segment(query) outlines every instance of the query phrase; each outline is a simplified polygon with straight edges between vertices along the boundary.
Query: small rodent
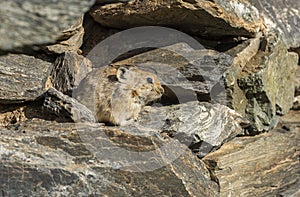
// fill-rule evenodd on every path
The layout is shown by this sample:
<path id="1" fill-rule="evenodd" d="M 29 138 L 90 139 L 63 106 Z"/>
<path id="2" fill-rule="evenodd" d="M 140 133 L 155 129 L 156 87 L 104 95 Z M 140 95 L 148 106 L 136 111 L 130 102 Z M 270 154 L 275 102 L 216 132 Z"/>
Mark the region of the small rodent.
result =
<path id="1" fill-rule="evenodd" d="M 85 105 L 94 112 L 96 119 L 100 122 L 112 125 L 127 125 L 131 121 L 136 119 L 142 108 L 149 102 L 159 99 L 164 92 L 164 90 L 157 76 L 152 73 L 134 66 L 126 65 L 114 65 L 110 65 L 98 68 L 90 73 L 82 80 L 74 94 L 75 99 Z"/>

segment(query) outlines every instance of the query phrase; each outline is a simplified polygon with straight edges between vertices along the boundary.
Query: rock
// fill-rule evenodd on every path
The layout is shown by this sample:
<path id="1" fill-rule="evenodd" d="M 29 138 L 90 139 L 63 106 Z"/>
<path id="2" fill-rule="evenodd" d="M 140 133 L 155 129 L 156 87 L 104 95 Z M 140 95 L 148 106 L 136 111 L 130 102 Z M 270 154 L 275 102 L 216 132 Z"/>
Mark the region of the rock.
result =
<path id="1" fill-rule="evenodd" d="M 152 137 L 130 135 L 111 127 L 102 127 L 97 124 L 78 124 L 49 122 L 36 120 L 14 125 L 6 129 L 1 128 L 0 151 L 0 171 L 0 185 L 3 196 L 50 196 L 61 195 L 70 196 L 87 196 L 91 195 L 108 196 L 167 196 L 171 195 L 184 196 L 218 196 L 218 184 L 211 179 L 210 174 L 203 162 L 195 158 L 189 151 L 185 151 L 172 162 L 165 163 L 169 158 L 158 149 L 164 142 Z M 145 169 L 159 163 L 154 158 L 167 159 L 162 164 L 163 166 L 152 171 L 133 171 L 129 168 L 138 170 L 135 165 Z M 139 163 L 139 157 L 134 157 L 137 153 L 142 157 L 153 153 L 153 161 L 148 156 L 146 163 Z M 127 155 L 122 155 L 118 150 L 129 150 Z M 105 152 L 107 155 L 102 157 L 96 156 Z M 115 159 L 115 163 L 109 162 Z M 177 147 L 182 145 L 178 142 Z M 127 164 L 127 167 L 122 164 Z"/>
<path id="2" fill-rule="evenodd" d="M 203 157 L 211 151 L 219 147 L 224 143 L 232 139 L 236 136 L 243 133 L 243 128 L 241 127 L 247 125 L 249 121 L 246 120 L 233 110 L 225 106 L 219 104 L 201 103 L 197 101 L 195 102 L 189 102 L 177 105 L 156 107 L 146 107 L 140 114 L 138 120 L 138 124 L 146 128 L 149 128 L 155 130 L 160 130 L 161 133 L 165 133 L 169 136 L 173 137 L 190 147 L 193 151 L 197 153 L 199 157 Z"/>
<path id="3" fill-rule="evenodd" d="M 42 106 L 43 109 L 49 113 L 51 113 L 56 116 L 61 122 L 96 122 L 96 120 L 94 117 L 93 113 L 86 107 L 78 102 L 77 100 L 70 97 L 60 92 L 53 88 L 49 88 L 47 92 L 45 93 L 44 98 L 45 96 Z"/>
<path id="4" fill-rule="evenodd" d="M 109 4 L 114 3 L 122 2 L 126 3 L 124 2 L 136 1 L 134 0 L 96 0 L 96 4 L 103 4 L 101 5 L 105 4 Z"/>
<path id="5" fill-rule="evenodd" d="M 160 78 L 165 86 L 166 92 L 161 102 L 181 103 L 198 100 L 208 102 L 217 102 L 226 105 L 235 110 L 242 115 L 248 117 L 251 121 L 249 132 L 253 134 L 268 130 L 276 126 L 277 115 L 285 114 L 292 106 L 294 95 L 294 87 L 295 71 L 297 63 L 297 54 L 286 51 L 286 46 L 281 40 L 275 36 L 270 36 L 266 38 L 256 38 L 250 39 L 223 53 L 205 49 L 200 50 L 196 50 L 183 43 L 146 52 L 121 61 L 123 63 L 133 64 L 154 69 L 156 73 Z"/>
<path id="6" fill-rule="evenodd" d="M 15 49 L 24 47 L 24 51 L 28 51 L 30 49 L 35 49 L 35 47 L 28 45 L 38 45 L 53 42 L 60 37 L 62 31 L 75 23 L 77 19 L 92 6 L 95 0 L 79 0 L 71 2 L 67 0 L 57 1 L 41 1 L 28 0 L 22 1 L 16 0 L 8 1 L 0 0 L 0 12 L 6 14 L 2 14 L 0 19 L 1 21 L 0 31 L 1 35 L 0 42 L 0 50 L 10 51 Z"/>
<path id="7" fill-rule="evenodd" d="M 281 39 L 276 36 L 270 36 L 262 40 L 261 47 L 259 51 L 247 64 L 239 75 L 237 82 L 239 87 L 241 88 L 245 95 L 247 100 L 246 112 L 252 123 L 250 132 L 254 133 L 268 130 L 271 128 L 276 126 L 277 115 L 286 114 L 293 105 L 295 82 L 295 74 L 297 66 L 298 57 L 296 53 L 286 51 L 286 46 Z"/>
<path id="8" fill-rule="evenodd" d="M 56 60 L 52 69 L 50 73 L 50 80 L 52 84 L 53 87 L 62 92 L 68 95 L 72 95 L 72 88 L 78 86 L 81 80 L 91 71 L 92 71 L 92 63 L 86 58 L 76 53 L 70 52 L 65 52 L 65 53 L 59 56 Z"/>
<path id="9" fill-rule="evenodd" d="M 300 9 L 300 2 L 297 0 L 282 1 L 278 0 L 269 1 L 267 0 L 249 0 L 249 2 L 257 8 L 263 16 L 265 20 L 266 27 L 268 32 L 276 32 L 281 34 L 285 43 L 286 43 L 289 48 L 291 47 L 294 48 L 300 47 L 300 19 L 299 15 Z"/>
<path id="10" fill-rule="evenodd" d="M 226 36 L 238 36 L 253 37 L 260 31 L 264 31 L 264 25 L 262 19 L 260 18 L 258 10 L 247 1 L 207 1 L 203 0 L 189 1 L 175 0 L 177 1 L 158 1 L 153 0 L 149 1 L 137 1 L 125 3 L 119 3 L 103 5 L 97 5 L 92 8 L 90 13 L 97 22 L 104 26 L 122 29 L 139 26 L 162 26 L 175 28 L 194 35 L 198 35 L 202 37 L 210 37 L 216 39 L 220 39 Z"/>
<path id="11" fill-rule="evenodd" d="M 48 81 L 49 71 L 52 67 L 51 63 L 36 58 L 31 56 L 24 55 L 8 54 L 10 55 L 0 56 L 0 103 L 5 104 L 18 103 L 22 103 L 28 101 L 32 101 L 36 99 L 44 93 L 49 85 Z"/>
<path id="12" fill-rule="evenodd" d="M 133 64 L 154 71 L 158 76 L 165 87 L 166 92 L 165 97 L 166 102 L 177 99 L 179 103 L 198 100 L 201 101 L 208 101 L 217 102 L 218 98 L 217 99 L 218 94 L 222 94 L 224 92 L 224 88 L 218 87 L 218 83 L 222 82 L 222 73 L 231 66 L 233 60 L 232 56 L 212 50 L 205 49 L 199 50 L 195 50 L 185 43 L 180 43 L 154 50 L 137 55 L 119 62 L 121 64 Z M 222 97 L 221 100 L 225 100 Z"/>
<path id="13" fill-rule="evenodd" d="M 83 43 L 81 47 L 82 53 L 84 56 L 88 56 L 89 52 L 102 41 L 111 35 L 112 35 L 120 31 L 120 30 L 104 27 L 102 26 L 98 23 L 88 14 L 86 14 L 84 18 L 83 25 L 85 34 L 84 32 L 84 34 Z"/>
<path id="14" fill-rule="evenodd" d="M 299 96 L 300 94 L 300 66 L 297 67 L 295 82 L 295 96 Z"/>
<path id="15" fill-rule="evenodd" d="M 83 42 L 84 30 L 83 25 L 82 27 L 83 17 L 80 17 L 76 22 L 76 23 L 67 29 L 63 31 L 61 36 L 58 39 L 58 43 L 52 45 L 46 46 L 47 50 L 50 52 L 58 54 L 61 54 L 65 52 L 72 52 L 77 53 Z"/>
<path id="16" fill-rule="evenodd" d="M 229 107 L 235 110 L 242 115 L 246 115 L 247 99 L 245 93 L 238 84 L 237 81 L 243 69 L 249 62 L 258 52 L 260 45 L 260 37 L 256 38 L 250 39 L 225 52 L 233 57 L 233 64 L 223 73 L 224 83 L 226 90 L 227 103 Z"/>
<path id="17" fill-rule="evenodd" d="M 214 175 L 220 186 L 220 196 L 239 196 L 243 193 L 243 196 L 297 196 L 297 190 L 299 192 L 299 184 L 300 186 L 299 173 L 300 169 L 299 160 L 300 148 L 299 150 L 300 131 L 300 127 L 296 127 L 286 130 L 287 127 L 282 127 L 286 129 L 278 128 L 267 133 L 266 133 L 250 137 L 239 137 L 225 144 L 218 150 L 210 154 L 203 158 L 203 161 L 207 163 L 213 171 Z M 298 111 L 298 117 L 297 121 L 299 126 L 299 113 Z"/>

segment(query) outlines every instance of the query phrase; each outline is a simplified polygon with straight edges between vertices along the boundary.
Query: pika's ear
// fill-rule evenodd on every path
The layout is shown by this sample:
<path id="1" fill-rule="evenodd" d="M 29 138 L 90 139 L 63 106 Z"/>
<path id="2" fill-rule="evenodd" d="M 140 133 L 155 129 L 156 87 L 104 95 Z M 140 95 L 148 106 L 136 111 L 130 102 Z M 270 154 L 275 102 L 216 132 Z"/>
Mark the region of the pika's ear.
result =
<path id="1" fill-rule="evenodd" d="M 128 71 L 128 69 L 123 67 L 120 67 L 117 71 L 116 78 L 117 76 L 118 81 L 120 81 L 121 82 L 126 80 L 126 74 Z"/>

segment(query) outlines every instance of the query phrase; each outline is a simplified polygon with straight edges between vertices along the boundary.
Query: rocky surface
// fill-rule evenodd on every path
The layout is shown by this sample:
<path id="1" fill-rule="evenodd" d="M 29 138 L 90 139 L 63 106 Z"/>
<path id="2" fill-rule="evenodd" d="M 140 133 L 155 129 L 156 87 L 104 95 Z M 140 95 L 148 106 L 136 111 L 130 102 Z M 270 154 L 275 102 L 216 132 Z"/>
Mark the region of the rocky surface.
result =
<path id="1" fill-rule="evenodd" d="M 85 106 L 81 104 L 76 100 L 60 92 L 53 88 L 49 88 L 45 94 L 42 96 L 44 97 L 42 105 L 44 112 L 51 114 L 57 117 L 56 119 L 57 121 L 68 122 L 76 122 L 74 123 L 83 122 L 93 122 L 95 123 L 96 121 L 92 112 Z"/>
<path id="2" fill-rule="evenodd" d="M 214 196 L 299 196 L 299 154 L 300 125 L 299 106 L 299 73 L 295 73 L 298 57 L 292 51 L 299 52 L 299 17 L 297 3 L 292 1 L 216 0 L 211 1 L 199 0 L 192 1 L 174 0 L 170 1 L 142 0 L 97 0 L 92 8 L 88 10 L 95 1 L 65 2 L 49 1 L 39 2 L 32 0 L 4 2 L 0 2 L 1 20 L 0 58 L 0 196 Z M 162 98 L 144 108 L 135 122 L 124 127 L 110 126 L 95 122 L 92 112 L 72 98 L 72 91 L 91 70 L 111 63 L 134 64 L 159 76 L 165 90 Z M 292 105 L 294 110 L 288 112 Z"/>
<path id="3" fill-rule="evenodd" d="M 84 30 L 84 29 L 82 25 L 83 21 L 83 17 L 80 17 L 76 22 L 76 23 L 71 26 L 63 31 L 61 36 L 57 39 L 58 41 L 57 43 L 52 45 L 46 46 L 46 49 L 50 52 L 61 54 L 65 52 L 78 52 L 83 42 Z"/>
<path id="4" fill-rule="evenodd" d="M 248 63 L 243 69 L 237 81 L 239 86 L 244 92 L 247 99 L 246 112 L 248 116 L 254 124 L 251 129 L 255 132 L 267 131 L 271 128 L 276 126 L 277 116 L 278 115 L 286 114 L 292 106 L 294 98 L 295 80 L 298 57 L 296 53 L 291 53 L 286 50 L 286 45 L 280 39 L 275 36 L 271 36 L 262 41 L 260 50 Z"/>
<path id="5" fill-rule="evenodd" d="M 142 67 L 153 68 L 166 87 L 166 92 L 163 100 L 182 103 L 195 100 L 204 101 L 216 102 L 227 105 L 235 110 L 239 113 L 248 117 L 251 122 L 250 133 L 256 133 L 268 130 L 276 125 L 277 115 L 287 113 L 292 106 L 294 96 L 295 78 L 295 74 L 297 66 L 297 54 L 287 51 L 286 46 L 281 39 L 273 35 L 261 40 L 260 38 L 250 39 L 239 45 L 223 53 L 208 49 L 196 50 L 183 43 L 170 46 L 136 55 L 121 62 L 125 64 L 136 64 Z"/>
<path id="6" fill-rule="evenodd" d="M 122 64 L 134 64 L 147 69 L 154 70 L 161 80 L 162 84 L 166 86 L 165 100 L 169 102 L 177 99 L 180 104 L 189 101 L 196 101 L 194 100 L 217 102 L 218 98 L 216 94 L 220 94 L 224 93 L 224 88 L 218 87 L 218 83 L 222 82 L 222 73 L 231 66 L 233 60 L 232 56 L 212 50 L 205 49 L 199 50 L 195 50 L 186 43 L 180 43 L 169 46 L 143 53 L 121 61 Z M 216 91 L 213 93 L 213 88 Z"/>
<path id="7" fill-rule="evenodd" d="M 292 112 L 286 116 L 284 116 L 280 122 L 280 127 L 273 130 L 267 133 L 251 137 L 239 137 L 226 144 L 215 152 L 210 154 L 204 158 L 204 161 L 211 166 L 220 185 L 220 196 L 238 196 L 242 194 L 246 196 L 295 196 L 299 195 L 299 191 L 300 181 L 299 177 L 300 167 L 299 159 L 300 151 L 299 147 L 300 133 L 300 113 L 299 112 Z"/>
<path id="8" fill-rule="evenodd" d="M 276 0 L 271 1 L 265 0 L 249 0 L 249 2 L 257 8 L 260 12 L 263 15 L 268 32 L 277 32 L 281 34 L 285 42 L 289 47 L 296 48 L 300 47 L 300 20 L 299 16 L 300 8 L 300 2 L 297 0 L 290 0 L 286 1 Z"/>
<path id="9" fill-rule="evenodd" d="M 36 58 L 31 56 L 23 55 L 19 55 L 9 54 L 11 55 L 0 56 L 0 103 L 4 104 L 19 103 L 30 101 L 34 100 L 40 96 L 46 91 L 49 73 L 52 66 L 51 63 Z"/>
<path id="10" fill-rule="evenodd" d="M 255 36 L 259 31 L 264 29 L 263 23 L 256 8 L 244 0 L 239 2 L 233 1 L 206 1 L 202 0 L 192 1 L 184 1 L 180 0 L 172 1 L 152 1 L 136 1 L 125 3 L 108 4 L 106 5 L 93 7 L 90 13 L 94 18 L 98 22 L 102 25 L 110 27 L 123 29 L 132 27 L 150 25 L 157 25 L 176 28 L 195 35 L 218 38 L 228 36 Z"/>
<path id="11" fill-rule="evenodd" d="M 50 72 L 50 81 L 53 87 L 62 92 L 69 95 L 72 95 L 72 90 L 74 87 L 78 86 L 81 80 L 91 71 L 92 71 L 92 63 L 86 58 L 76 53 L 66 51 L 65 53 L 58 56 Z"/>
<path id="12" fill-rule="evenodd" d="M 210 174 L 203 162 L 198 159 L 183 147 L 185 151 L 172 163 L 167 162 L 169 158 L 157 149 L 165 142 L 149 136 L 132 136 L 117 129 L 106 127 L 100 127 L 96 124 L 73 124 L 42 121 L 31 121 L 1 129 L 0 150 L 1 163 L 0 185 L 3 196 L 53 196 L 57 195 L 72 196 L 104 195 L 115 196 L 143 196 L 147 195 L 166 196 L 216 196 L 218 191 L 218 184 L 211 180 Z M 148 171 L 138 172 L 139 160 L 148 155 L 144 152 L 151 154 L 153 158 L 152 163 L 147 156 L 148 165 L 153 167 L 163 160 L 168 163 L 162 167 Z M 108 157 L 117 154 L 121 157 L 113 163 Z M 123 155 L 119 151 L 128 149 L 130 154 Z M 175 142 L 176 148 L 179 149 L 181 145 Z M 124 170 L 126 166 L 134 171 Z M 138 152 L 141 157 L 134 157 Z M 101 157 L 96 154 L 105 154 Z"/>
<path id="13" fill-rule="evenodd" d="M 1 0 L 0 3 L 0 12 L 6 14 L 1 14 L 1 24 L 0 31 L 1 35 L 0 42 L 0 49 L 6 51 L 27 46 L 27 48 L 34 48 L 31 45 L 43 44 L 55 41 L 60 36 L 62 31 L 75 24 L 76 20 L 83 15 L 83 13 L 87 11 L 94 2 L 93 0 L 81 0 L 69 2 L 70 1 L 42 1 L 42 2 L 31 0 L 22 1 L 18 0 L 7 1 Z"/>
<path id="14" fill-rule="evenodd" d="M 247 126 L 248 121 L 234 111 L 225 106 L 218 104 L 202 103 L 197 101 L 195 102 L 189 102 L 182 104 L 162 107 L 146 107 L 141 113 L 137 123 L 145 128 L 149 128 L 177 139 L 188 146 L 201 158 L 213 150 L 219 147 L 224 143 L 243 133 L 243 126 Z"/>

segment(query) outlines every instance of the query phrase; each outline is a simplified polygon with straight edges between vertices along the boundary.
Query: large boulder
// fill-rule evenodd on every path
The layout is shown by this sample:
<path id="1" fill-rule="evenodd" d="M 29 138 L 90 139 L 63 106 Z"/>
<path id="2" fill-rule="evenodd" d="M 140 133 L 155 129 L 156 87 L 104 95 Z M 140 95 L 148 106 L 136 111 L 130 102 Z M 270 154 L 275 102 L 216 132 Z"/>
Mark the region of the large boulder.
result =
<path id="1" fill-rule="evenodd" d="M 283 117 L 280 121 L 280 127 L 270 131 L 270 132 L 250 137 L 238 137 L 222 146 L 220 149 L 204 157 L 203 160 L 209 165 L 220 185 L 220 196 L 239 196 L 243 193 L 243 196 L 298 196 L 300 183 L 299 174 L 300 168 L 299 161 L 300 147 L 299 149 L 300 131 L 300 113 L 299 112 L 292 112 Z"/>
<path id="2" fill-rule="evenodd" d="M 0 0 L 0 12 L 3 13 L 0 17 L 1 22 L 0 31 L 1 35 L 0 40 L 0 50 L 9 51 L 23 47 L 25 51 L 35 48 L 27 45 L 34 45 L 52 43 L 60 36 L 62 31 L 75 24 L 77 19 L 83 15 L 93 4 L 95 0 L 77 0 L 71 2 L 67 0 L 57 1 L 53 1 L 21 0 L 12 0 L 10 1 Z"/>
<path id="3" fill-rule="evenodd" d="M 183 196 L 204 196 L 213 197 L 218 195 L 218 184 L 211 179 L 210 173 L 202 161 L 198 160 L 193 154 L 175 139 L 172 154 L 176 154 L 175 148 L 185 150 L 174 160 L 169 161 L 169 154 L 161 153 L 160 148 L 165 142 L 155 137 L 147 136 L 136 136 L 127 134 L 116 128 L 108 127 L 102 127 L 98 124 L 89 124 L 59 123 L 43 121 L 28 121 L 21 124 L 11 125 L 8 129 L 1 128 L 0 151 L 1 163 L 0 185 L 3 196 L 54 196 L 58 195 L 73 196 L 88 196 L 92 195 L 103 196 L 170 196 L 174 195 Z"/>
<path id="4" fill-rule="evenodd" d="M 203 0 L 189 1 L 176 0 L 172 1 L 159 1 L 151 0 L 149 1 L 137 1 L 94 6 L 90 12 L 94 19 L 102 25 L 104 26 L 122 29 L 139 26 L 156 25 L 171 27 L 196 35 L 207 37 L 209 36 L 215 39 L 227 36 L 239 36 L 254 37 L 259 31 L 264 30 L 263 20 L 260 18 L 258 10 L 247 1 L 238 2 L 233 0 L 229 1 L 207 1 Z"/>

